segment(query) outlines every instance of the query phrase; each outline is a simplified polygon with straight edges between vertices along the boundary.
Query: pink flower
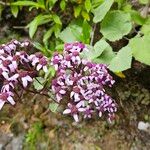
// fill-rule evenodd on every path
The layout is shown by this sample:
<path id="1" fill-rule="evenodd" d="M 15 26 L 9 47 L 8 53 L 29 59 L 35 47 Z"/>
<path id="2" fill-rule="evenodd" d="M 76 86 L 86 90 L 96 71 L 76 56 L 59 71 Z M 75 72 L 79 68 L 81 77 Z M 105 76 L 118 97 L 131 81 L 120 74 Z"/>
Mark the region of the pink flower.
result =
<path id="1" fill-rule="evenodd" d="M 22 82 L 23 82 L 23 86 L 26 87 L 27 87 L 28 83 L 28 82 L 32 82 L 32 78 L 28 75 L 26 76 L 21 78 Z"/>
<path id="2" fill-rule="evenodd" d="M 80 57 L 80 52 L 84 51 L 88 52 L 88 50 L 84 44 L 77 42 L 73 43 L 69 43 L 65 44 L 65 47 L 62 55 L 58 54 L 58 53 L 53 56 L 51 64 L 55 67 L 56 73 L 55 79 L 52 82 L 52 90 L 56 96 L 57 103 L 66 99 L 67 99 L 68 105 L 67 109 L 64 110 L 63 114 L 70 114 L 77 122 L 79 121 L 78 116 L 81 115 L 85 117 L 83 118 L 91 118 L 93 113 L 97 113 L 98 112 L 100 118 L 104 112 L 109 116 L 110 112 L 112 114 L 116 112 L 117 110 L 116 104 L 112 98 L 106 94 L 105 87 L 103 86 L 107 86 L 111 87 L 114 83 L 114 81 L 109 73 L 108 74 L 107 66 L 103 64 L 98 64 L 85 60 Z M 69 97 L 68 99 L 66 98 Z"/>
<path id="3" fill-rule="evenodd" d="M 10 102 L 13 106 L 15 103 L 12 97 L 13 95 L 13 93 L 11 92 L 2 92 L 4 93 L 0 93 L 0 110 L 2 108 L 6 101 L 7 103 L 7 101 Z"/>
<path id="4" fill-rule="evenodd" d="M 81 111 L 83 111 L 83 108 L 78 108 L 77 106 L 70 103 L 68 103 L 68 108 L 63 111 L 63 114 L 71 114 L 76 122 L 79 122 L 78 112 Z"/>
<path id="5" fill-rule="evenodd" d="M 47 62 L 46 57 L 45 59 L 44 57 L 40 59 L 39 62 L 39 63 L 36 68 L 38 72 L 40 69 L 43 69 L 44 72 L 47 72 L 48 71 L 47 66 Z"/>

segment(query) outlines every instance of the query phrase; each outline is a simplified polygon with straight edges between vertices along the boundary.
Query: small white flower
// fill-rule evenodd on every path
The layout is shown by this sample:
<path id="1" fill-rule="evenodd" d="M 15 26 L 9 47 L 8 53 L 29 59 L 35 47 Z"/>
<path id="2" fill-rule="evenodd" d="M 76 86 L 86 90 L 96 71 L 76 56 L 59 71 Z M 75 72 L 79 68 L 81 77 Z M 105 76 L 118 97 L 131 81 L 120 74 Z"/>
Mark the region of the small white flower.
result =
<path id="1" fill-rule="evenodd" d="M 24 87 L 27 87 L 28 83 L 28 82 L 32 82 L 32 78 L 28 75 L 26 76 L 21 78 L 22 82 Z"/>
<path id="2" fill-rule="evenodd" d="M 0 101 L 0 110 L 1 110 L 5 103 L 5 101 L 1 100 Z"/>

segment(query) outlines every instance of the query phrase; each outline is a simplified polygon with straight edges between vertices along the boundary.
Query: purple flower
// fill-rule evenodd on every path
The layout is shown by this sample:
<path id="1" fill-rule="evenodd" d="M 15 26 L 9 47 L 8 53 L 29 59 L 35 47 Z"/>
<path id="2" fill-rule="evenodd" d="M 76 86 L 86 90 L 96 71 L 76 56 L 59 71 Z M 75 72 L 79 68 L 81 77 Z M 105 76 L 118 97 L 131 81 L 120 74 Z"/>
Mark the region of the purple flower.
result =
<path id="1" fill-rule="evenodd" d="M 32 82 L 34 77 L 38 76 L 39 69 L 40 70 L 44 70 L 42 71 L 47 72 L 48 63 L 48 59 L 40 53 L 37 53 L 29 55 L 26 51 L 30 43 L 28 41 L 20 42 L 16 40 L 12 40 L 12 41 L 6 44 L 1 45 L 0 48 L 0 80 L 3 82 L 0 91 L 1 98 L 0 101 L 0 108 L 2 108 L 2 107 L 6 101 L 8 101 L 13 104 L 14 104 L 14 102 L 12 98 L 13 97 L 13 93 L 16 87 L 18 86 L 23 87 L 21 86 L 26 87 Z"/>
<path id="2" fill-rule="evenodd" d="M 9 92 L 2 92 L 4 93 L 0 93 L 0 110 L 2 108 L 6 101 L 7 103 L 7 101 L 10 102 L 13 106 L 15 103 L 12 97 L 13 95 L 13 93 Z"/>
<path id="3" fill-rule="evenodd" d="M 56 73 L 55 79 L 52 82 L 52 89 L 54 93 L 56 96 L 56 101 L 59 102 L 63 101 L 66 99 L 68 104 L 67 107 L 63 113 L 64 114 L 69 114 L 73 116 L 74 120 L 78 122 L 80 114 L 84 118 L 90 118 L 92 117 L 94 113 L 98 112 L 100 118 L 101 117 L 103 113 L 108 114 L 108 119 L 112 118 L 113 114 L 117 111 L 116 103 L 115 102 L 111 97 L 106 94 L 104 86 L 108 86 L 111 87 L 114 83 L 114 81 L 108 71 L 108 69 L 106 65 L 93 63 L 83 59 L 79 56 L 82 51 L 87 51 L 88 53 L 88 50 L 84 44 L 77 42 L 73 43 L 69 43 L 65 44 L 65 47 L 62 55 L 61 55 L 57 53 L 52 57 L 51 64 L 55 67 Z M 68 96 L 68 101 L 67 99 Z"/>
<path id="4" fill-rule="evenodd" d="M 68 108 L 63 111 L 63 114 L 71 114 L 76 122 L 79 122 L 79 118 L 78 114 L 81 110 L 82 113 L 83 109 L 84 108 L 79 108 L 75 105 L 70 103 L 68 103 Z"/>
<path id="5" fill-rule="evenodd" d="M 47 66 L 47 61 L 45 57 L 44 57 L 40 59 L 39 62 L 39 63 L 36 68 L 38 72 L 40 69 L 43 69 L 44 72 L 47 72 L 48 71 Z"/>
<path id="6" fill-rule="evenodd" d="M 21 71 L 19 74 L 20 79 L 21 78 L 22 83 L 24 87 L 27 87 L 28 83 L 33 81 L 33 79 L 27 74 L 30 74 L 26 71 Z"/>

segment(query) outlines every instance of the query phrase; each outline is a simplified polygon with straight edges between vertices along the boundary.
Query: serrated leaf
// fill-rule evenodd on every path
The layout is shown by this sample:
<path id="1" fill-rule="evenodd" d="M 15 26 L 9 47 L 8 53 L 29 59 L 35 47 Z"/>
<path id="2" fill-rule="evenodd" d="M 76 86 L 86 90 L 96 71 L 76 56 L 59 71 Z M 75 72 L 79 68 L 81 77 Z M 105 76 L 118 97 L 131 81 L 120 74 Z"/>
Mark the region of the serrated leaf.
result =
<path id="1" fill-rule="evenodd" d="M 108 64 L 106 65 L 110 64 L 111 60 L 115 57 L 115 53 L 113 52 L 111 47 L 109 46 L 105 48 L 105 49 L 99 57 L 93 60 L 93 62 L 97 63 Z"/>
<path id="2" fill-rule="evenodd" d="M 80 34 L 81 36 L 82 30 L 81 26 L 75 24 L 71 24 L 60 33 L 59 38 L 63 41 L 68 43 L 78 41 L 80 38 L 77 37 L 78 33 L 80 37 Z"/>
<path id="3" fill-rule="evenodd" d="M 126 35 L 131 31 L 132 27 L 131 19 L 130 14 L 126 13 L 122 11 L 112 11 L 108 13 L 104 19 L 101 24 L 101 28 L 100 32 L 102 33 L 104 37 L 111 41 L 115 41 L 120 39 L 125 35 Z"/>
<path id="4" fill-rule="evenodd" d="M 94 23 L 98 23 L 98 22 L 102 21 L 102 20 L 105 16 L 111 7 L 114 1 L 115 0 L 105 0 L 99 7 L 93 10 L 94 16 L 93 21 Z"/>
<path id="5" fill-rule="evenodd" d="M 141 32 L 145 35 L 150 35 L 150 17 L 146 22 L 141 28 Z"/>
<path id="6" fill-rule="evenodd" d="M 131 47 L 133 55 L 135 58 L 137 60 L 148 65 L 150 65 L 150 35 L 146 35 L 142 37 L 136 37 L 130 40 L 129 45 Z"/>
<path id="7" fill-rule="evenodd" d="M 133 10 L 130 11 L 130 12 L 132 20 L 137 24 L 139 25 L 143 25 L 145 23 L 146 19 L 147 18 L 143 18 L 140 14 L 140 12 Z"/>
<path id="8" fill-rule="evenodd" d="M 43 85 L 45 81 L 45 79 L 41 77 L 37 77 L 37 78 L 33 80 L 33 85 L 36 90 L 40 90 L 43 89 L 44 85 Z"/>
<path id="9" fill-rule="evenodd" d="M 91 0 L 85 0 L 85 4 L 84 2 L 85 6 L 85 7 L 88 13 L 91 9 L 92 5 L 91 4 Z"/>
<path id="10" fill-rule="evenodd" d="M 11 6 L 11 11 L 14 17 L 16 18 L 18 14 L 19 11 L 18 6 Z"/>
<path id="11" fill-rule="evenodd" d="M 81 55 L 82 58 L 92 61 L 96 63 L 104 63 L 109 64 L 109 63 L 111 60 L 115 55 L 110 46 L 105 40 L 101 40 L 97 42 L 94 46 L 95 47 L 93 47 L 89 45 L 87 45 L 87 49 L 90 51 L 86 52 L 82 52 Z"/>
<path id="12" fill-rule="evenodd" d="M 56 113 L 57 109 L 59 105 L 58 103 L 53 102 L 49 104 L 49 109 L 54 113 Z"/>
<path id="13" fill-rule="evenodd" d="M 109 68 L 111 71 L 116 72 L 120 72 L 128 69 L 131 68 L 132 54 L 131 48 L 129 46 L 125 46 L 127 47 L 124 47 L 120 50 L 119 51 L 115 57 L 114 57 L 110 63 Z"/>

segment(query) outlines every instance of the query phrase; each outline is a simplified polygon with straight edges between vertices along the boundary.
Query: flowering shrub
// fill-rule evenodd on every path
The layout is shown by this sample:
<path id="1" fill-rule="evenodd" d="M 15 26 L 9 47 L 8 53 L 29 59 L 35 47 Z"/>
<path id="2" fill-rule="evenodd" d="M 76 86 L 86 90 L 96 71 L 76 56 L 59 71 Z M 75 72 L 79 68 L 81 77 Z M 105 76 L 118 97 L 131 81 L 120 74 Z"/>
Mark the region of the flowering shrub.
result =
<path id="1" fill-rule="evenodd" d="M 107 86 L 111 87 L 114 83 L 112 76 L 108 73 L 107 66 L 103 64 L 97 64 L 81 59 L 80 54 L 83 51 L 87 51 L 88 54 L 88 50 L 85 45 L 81 43 L 75 42 L 76 43 L 66 44 L 62 55 L 57 53 L 56 52 L 52 58 L 51 63 L 55 68 L 56 72 L 56 77 L 52 81 L 52 89 L 56 96 L 56 100 L 58 103 L 65 99 L 67 100 L 67 106 L 65 110 L 64 109 L 63 114 L 70 114 L 74 119 L 77 123 L 79 120 L 79 115 L 82 115 L 84 119 L 85 118 L 90 118 L 97 112 L 99 116 L 100 117 L 101 117 L 103 113 L 108 115 L 108 120 L 111 122 L 114 118 L 114 112 L 116 112 L 117 108 L 116 109 L 116 104 L 112 98 L 108 95 L 106 93 L 104 87 Z"/>
<path id="2" fill-rule="evenodd" d="M 30 43 L 27 41 L 21 43 L 16 40 L 14 40 L 9 43 L 5 45 L 6 44 L 1 45 L 0 48 L 0 81 L 2 82 L 2 86 L 0 88 L 0 110 L 7 101 L 13 105 L 15 104 L 14 97 L 13 99 L 15 93 L 17 93 L 16 88 L 18 87 L 19 89 L 19 86 L 24 89 L 33 81 L 33 78 L 37 76 L 39 70 L 43 70 L 43 71 L 47 72 L 47 58 L 40 53 L 37 53 L 30 55 L 23 51 L 21 50 L 27 50 L 27 48 L 29 48 Z"/>
<path id="3" fill-rule="evenodd" d="M 55 68 L 56 74 L 54 79 L 52 80 L 51 87 L 56 97 L 56 101 L 60 104 L 63 100 L 66 107 L 62 114 L 70 114 L 74 119 L 77 123 L 79 120 L 79 115 L 81 115 L 85 118 L 90 118 L 94 116 L 97 112 L 100 118 L 104 114 L 108 114 L 108 120 L 111 122 L 114 118 L 114 114 L 117 109 L 115 101 L 108 95 L 106 93 L 104 87 L 107 86 L 112 87 L 115 81 L 113 80 L 111 75 L 108 73 L 107 66 L 103 64 L 96 64 L 81 58 L 80 55 L 83 51 L 88 53 L 88 50 L 84 44 L 77 42 L 74 43 L 66 44 L 64 49 L 63 54 L 55 53 L 51 60 L 51 65 Z M 2 85 L 0 89 L 0 110 L 7 101 L 13 105 L 15 104 L 14 95 L 16 94 L 18 95 L 17 91 L 20 87 L 23 89 L 29 88 L 28 86 L 33 80 L 33 78 L 37 77 L 40 70 L 46 72 L 48 71 L 47 67 L 49 66 L 48 59 L 40 53 L 37 53 L 29 55 L 26 51 L 29 47 L 30 42 L 26 41 L 21 43 L 15 40 L 5 45 L 0 46 L 0 80 L 2 81 Z"/>

